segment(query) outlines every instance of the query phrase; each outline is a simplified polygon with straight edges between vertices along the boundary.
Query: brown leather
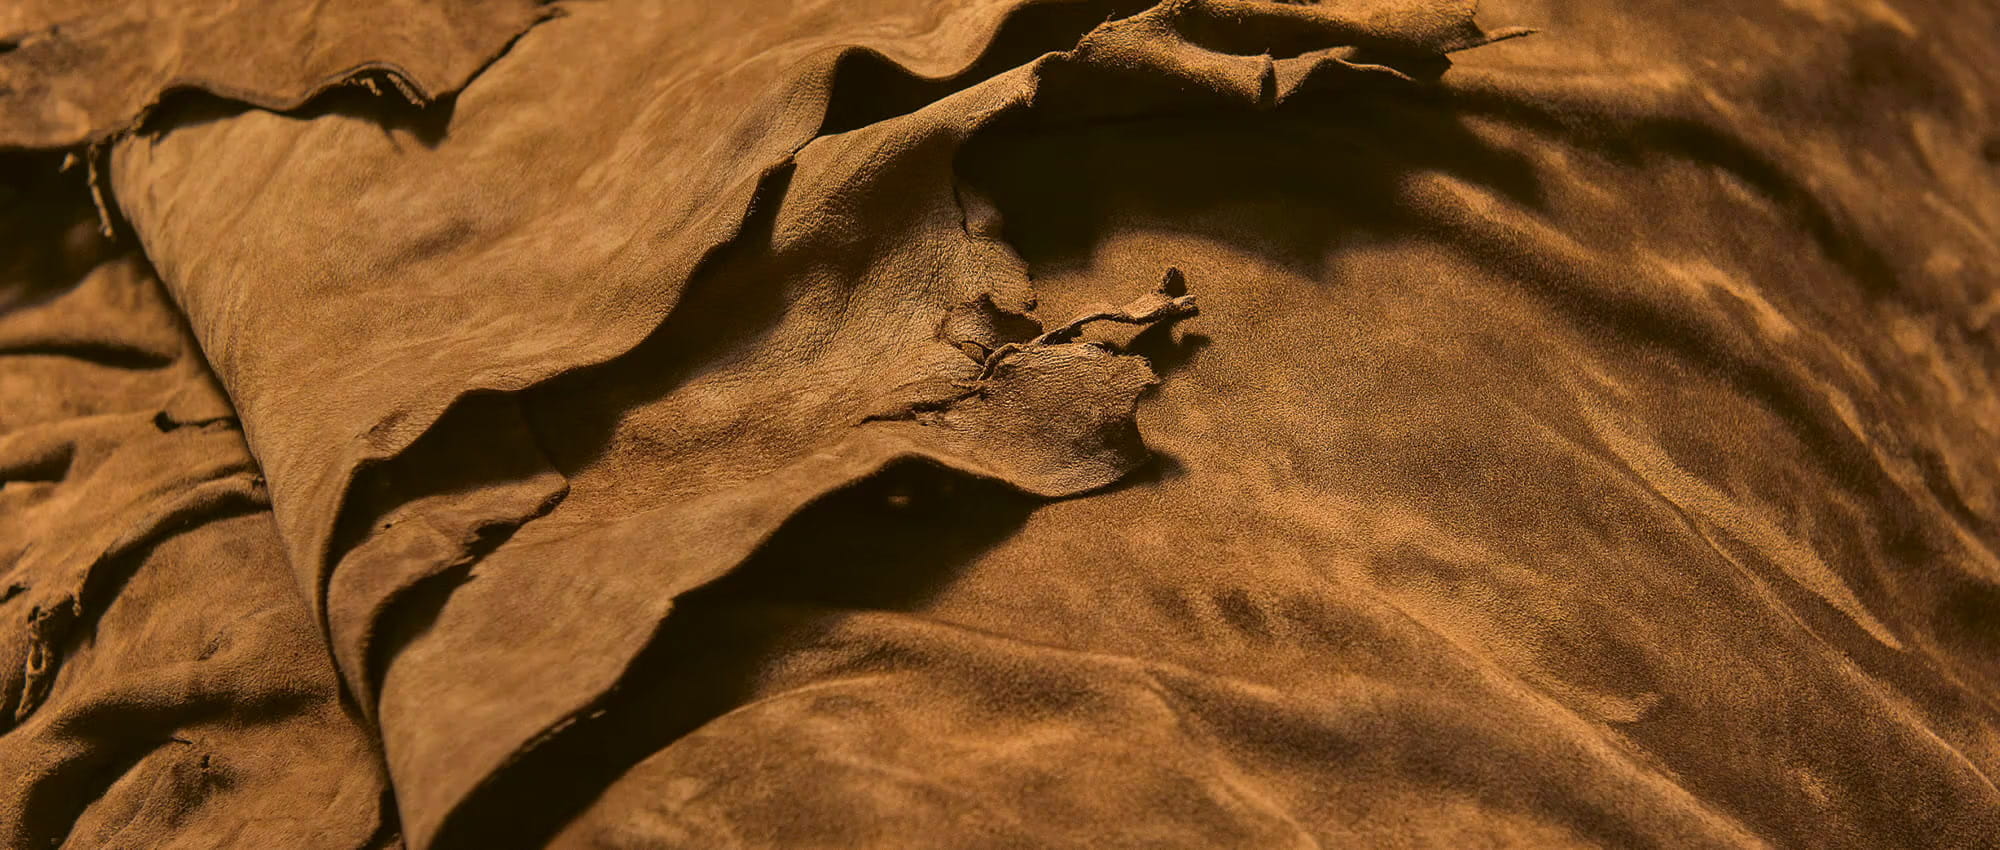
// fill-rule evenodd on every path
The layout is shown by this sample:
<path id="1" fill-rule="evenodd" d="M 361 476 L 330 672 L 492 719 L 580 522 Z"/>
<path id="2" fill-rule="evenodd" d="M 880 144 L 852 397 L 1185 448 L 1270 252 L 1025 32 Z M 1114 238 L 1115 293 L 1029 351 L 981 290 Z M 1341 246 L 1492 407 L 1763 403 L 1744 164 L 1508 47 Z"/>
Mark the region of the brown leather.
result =
<path id="1" fill-rule="evenodd" d="M 311 845 L 400 839 L 409 846 L 1974 846 L 1999 832 L 2000 468 L 1994 78 L 1996 12 L 1976 2 L 1804 2 L 1723 12 L 1652 0 L 1614 4 L 1450 0 L 681 4 L 611 1 L 442 7 L 361 25 L 326 9 L 292 21 L 359 51 L 311 73 L 254 56 L 217 65 L 273 98 L 222 85 L 17 147 L 83 144 L 114 237 L 91 236 L 85 168 L 56 172 L 59 149 L 7 163 L 83 228 L 9 221 L 37 251 L 6 267 L 95 324 L 29 307 L 0 316 L 36 340 L 0 372 L 115 344 L 131 376 L 88 384 L 130 414 L 14 464 L 57 508 L 0 528 L 36 594 L 0 602 L 23 674 L 4 680 L 21 727 L 136 672 L 70 661 L 88 585 L 108 560 L 239 534 L 255 554 L 210 563 L 296 588 L 279 654 L 324 641 L 326 662 L 285 668 L 348 707 L 286 721 L 373 752 L 315 766 L 351 802 Z M 59 837 L 126 810 L 39 778 L 23 793 L 66 801 Z M 326 86 L 356 63 L 408 69 L 423 97 Z M 176 635 L 197 597 L 111 598 Z M 228 845 L 210 826 L 160 823 L 127 836 Z M 225 820 L 262 805 L 179 792 L 175 805 Z M 158 521 L 208 486 L 202 530 Z M 118 287 L 75 257 L 120 250 Z M 246 669 L 232 694 L 270 685 Z"/>

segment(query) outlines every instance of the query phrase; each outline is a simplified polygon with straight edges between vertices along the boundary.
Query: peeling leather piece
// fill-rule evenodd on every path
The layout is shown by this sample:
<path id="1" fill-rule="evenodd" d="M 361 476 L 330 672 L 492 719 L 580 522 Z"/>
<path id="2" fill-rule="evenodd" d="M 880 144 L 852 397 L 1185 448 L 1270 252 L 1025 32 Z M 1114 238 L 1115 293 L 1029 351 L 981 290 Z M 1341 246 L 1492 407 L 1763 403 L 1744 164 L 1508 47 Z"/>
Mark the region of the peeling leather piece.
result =
<path id="1" fill-rule="evenodd" d="M 1109 322 L 1144 326 L 1194 316 L 1199 312 L 1179 270 L 1170 268 L 1157 289 L 1120 307 L 1102 306 L 1024 342 L 1008 342 L 983 355 L 977 376 L 957 384 L 963 391 L 949 398 L 911 403 L 893 413 L 867 417 L 862 425 L 909 423 L 940 431 L 934 438 L 947 452 L 972 460 L 992 476 L 1028 493 L 1050 499 L 1072 496 L 1116 482 L 1149 456 L 1134 420 L 1138 396 L 1160 380 L 1140 357 L 1121 354 L 1099 344 L 1074 342 L 1092 322 Z"/>
<path id="2" fill-rule="evenodd" d="M 1038 344 L 1008 352 L 992 374 L 979 380 L 973 393 L 939 411 L 919 415 L 908 424 L 944 432 L 937 438 L 942 449 L 977 463 L 992 476 L 1028 493 L 1047 498 L 1074 496 L 1115 483 L 1149 457 L 1134 418 L 1138 397 L 1159 380 L 1142 358 L 1114 353 L 1101 346 L 1087 343 Z"/>
<path id="3" fill-rule="evenodd" d="M 30 0 L 6 20 L 29 29 L 0 37 L 13 48 L 0 53 L 0 148 L 62 148 L 100 142 L 133 127 L 165 93 L 191 88 L 267 109 L 292 110 L 324 90 L 355 81 L 373 88 L 372 74 L 384 77 L 406 98 L 419 106 L 455 91 L 522 32 L 552 14 L 539 0 L 461 0 L 449 3 L 385 0 L 358 3 L 270 2 L 142 4 L 86 0 Z"/>
<path id="4" fill-rule="evenodd" d="M 996 349 L 984 359 L 978 381 L 985 381 L 994 377 L 1008 356 L 1036 347 L 1059 345 L 1075 340 L 1089 324 L 1101 321 L 1137 325 L 1145 325 L 1197 315 L 1198 311 L 1192 295 L 1187 295 L 1184 275 L 1176 268 L 1168 268 L 1161 284 L 1154 292 L 1141 296 L 1122 307 L 1103 306 L 1045 333 L 1025 343 L 1009 343 Z"/>

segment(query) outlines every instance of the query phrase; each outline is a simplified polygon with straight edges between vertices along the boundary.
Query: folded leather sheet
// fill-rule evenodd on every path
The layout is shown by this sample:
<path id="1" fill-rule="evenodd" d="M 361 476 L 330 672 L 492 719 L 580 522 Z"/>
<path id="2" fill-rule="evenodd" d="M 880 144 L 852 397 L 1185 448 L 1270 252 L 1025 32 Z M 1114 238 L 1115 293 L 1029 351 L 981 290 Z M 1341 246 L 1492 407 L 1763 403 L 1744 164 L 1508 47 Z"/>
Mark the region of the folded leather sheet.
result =
<path id="1" fill-rule="evenodd" d="M 2000 205 L 2000 11 L 1974 0 L 1790 0 L 1719 10 L 1665 2 L 1390 0 L 866 0 L 862 2 L 28 3 L 0 21 L 0 777 L 0 840 L 17 847 L 1066 846 L 1975 847 L 2000 835 Z"/>

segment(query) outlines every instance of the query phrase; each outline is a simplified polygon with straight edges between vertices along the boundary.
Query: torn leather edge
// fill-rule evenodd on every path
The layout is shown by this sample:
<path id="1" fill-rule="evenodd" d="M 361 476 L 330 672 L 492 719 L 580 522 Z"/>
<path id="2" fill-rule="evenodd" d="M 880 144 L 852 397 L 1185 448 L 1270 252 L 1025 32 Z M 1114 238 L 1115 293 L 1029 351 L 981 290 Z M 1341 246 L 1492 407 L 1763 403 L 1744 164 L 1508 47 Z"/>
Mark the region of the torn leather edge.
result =
<path id="1" fill-rule="evenodd" d="M 0 133 L 0 151 L 57 150 L 84 148 L 95 150 L 145 127 L 147 119 L 169 96 L 193 90 L 268 111 L 287 112 L 297 110 L 325 92 L 346 85 L 361 85 L 380 93 L 372 84 L 372 75 L 386 79 L 411 105 L 424 107 L 471 84 L 485 69 L 508 53 L 519 38 L 537 26 L 564 13 L 554 0 L 543 0 L 542 8 L 485 56 L 476 61 L 471 71 L 462 79 L 431 90 L 399 63 L 386 60 L 369 60 L 326 75 L 298 89 L 295 94 L 272 93 L 218 82 L 198 75 L 175 76 L 156 86 L 150 98 L 127 116 L 91 127 L 79 135 L 26 142 L 9 139 Z"/>

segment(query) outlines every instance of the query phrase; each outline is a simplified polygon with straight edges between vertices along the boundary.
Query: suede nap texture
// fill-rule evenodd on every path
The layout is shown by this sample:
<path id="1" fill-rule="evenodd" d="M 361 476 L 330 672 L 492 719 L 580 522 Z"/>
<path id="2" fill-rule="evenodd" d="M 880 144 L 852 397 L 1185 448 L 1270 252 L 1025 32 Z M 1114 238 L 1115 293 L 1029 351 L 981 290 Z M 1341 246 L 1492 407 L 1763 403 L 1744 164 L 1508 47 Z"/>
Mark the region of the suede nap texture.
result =
<path id="1" fill-rule="evenodd" d="M 0 166 L 7 188 L 0 286 L 0 533 L 1 768 L 24 778 L 0 796 L 1 835 L 24 846 L 1211 847 L 1981 847 L 2000 835 L 2000 290 L 2000 12 L 1975 0 L 1775 0 L 1716 10 L 1657 0 L 1329 0 L 891 0 L 715 3 L 280 3 L 252 18 L 232 4 L 35 4 L 1 22 Z"/>

